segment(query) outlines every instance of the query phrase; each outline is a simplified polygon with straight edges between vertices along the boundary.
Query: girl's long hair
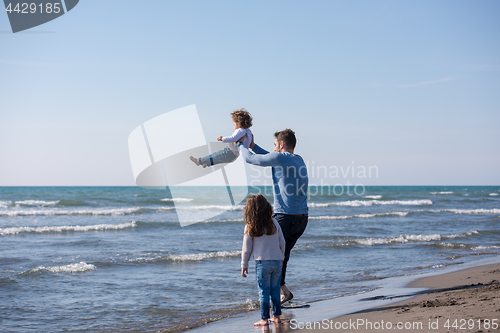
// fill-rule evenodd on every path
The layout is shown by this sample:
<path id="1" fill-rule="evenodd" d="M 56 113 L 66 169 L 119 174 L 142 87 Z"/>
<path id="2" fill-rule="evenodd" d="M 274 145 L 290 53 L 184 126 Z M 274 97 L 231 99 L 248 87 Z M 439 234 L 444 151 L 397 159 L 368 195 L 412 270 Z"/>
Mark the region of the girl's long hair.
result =
<path id="1" fill-rule="evenodd" d="M 252 237 L 259 237 L 265 234 L 270 235 L 274 234 L 277 230 L 275 225 L 272 219 L 273 209 L 270 203 L 266 199 L 265 197 L 259 194 L 255 194 L 248 197 L 244 209 L 244 215 L 243 213 L 244 221 L 247 226 L 247 230 L 248 234 Z"/>

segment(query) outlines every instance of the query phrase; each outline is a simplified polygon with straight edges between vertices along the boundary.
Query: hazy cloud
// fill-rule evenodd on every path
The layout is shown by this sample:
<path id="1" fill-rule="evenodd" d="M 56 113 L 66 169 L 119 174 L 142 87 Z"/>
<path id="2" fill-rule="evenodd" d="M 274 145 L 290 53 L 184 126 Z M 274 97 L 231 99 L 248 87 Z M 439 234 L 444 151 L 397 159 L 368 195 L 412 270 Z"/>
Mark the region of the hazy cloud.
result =
<path id="1" fill-rule="evenodd" d="M 448 77 L 446 78 L 445 78 L 434 80 L 425 81 L 417 83 L 410 84 L 406 84 L 398 85 L 395 87 L 406 88 L 414 87 L 418 86 L 432 84 L 446 82 L 454 80 L 456 80 L 456 77 Z"/>

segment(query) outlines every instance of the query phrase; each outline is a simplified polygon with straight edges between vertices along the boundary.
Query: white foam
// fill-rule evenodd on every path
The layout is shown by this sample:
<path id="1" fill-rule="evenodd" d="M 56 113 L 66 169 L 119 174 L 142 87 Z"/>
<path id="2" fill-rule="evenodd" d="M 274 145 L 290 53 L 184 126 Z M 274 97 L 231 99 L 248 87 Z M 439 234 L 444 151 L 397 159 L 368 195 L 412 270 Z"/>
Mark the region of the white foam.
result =
<path id="1" fill-rule="evenodd" d="M 162 207 L 158 209 L 163 210 L 171 210 L 175 209 L 182 210 L 219 210 L 223 211 L 236 210 L 243 210 L 244 206 L 240 205 L 236 206 L 222 205 L 203 205 L 205 206 L 201 206 L 181 207 Z"/>
<path id="2" fill-rule="evenodd" d="M 20 201 L 15 201 L 15 203 L 17 207 L 22 206 L 34 206 L 43 207 L 50 206 L 54 206 L 60 201 L 58 200 L 54 201 L 50 201 L 32 200 L 24 200 Z"/>
<path id="3" fill-rule="evenodd" d="M 497 193 L 491 193 L 488 195 L 493 196 L 499 196 L 499 194 Z"/>
<path id="4" fill-rule="evenodd" d="M 464 248 L 467 246 L 463 244 L 452 243 L 448 243 L 442 242 L 438 244 L 444 247 L 449 247 L 453 248 L 460 247 Z"/>
<path id="5" fill-rule="evenodd" d="M 223 251 L 206 253 L 188 254 L 176 255 L 172 255 L 168 256 L 169 261 L 170 260 L 177 261 L 200 261 L 205 259 L 214 258 L 222 258 L 240 256 L 241 254 L 241 250 L 235 250 L 231 251 Z"/>
<path id="6" fill-rule="evenodd" d="M 214 258 L 219 258 L 236 257 L 241 255 L 241 250 L 235 250 L 231 251 L 224 251 L 203 253 L 185 254 L 164 256 L 152 258 L 139 258 L 128 260 L 131 262 L 141 262 L 164 261 L 201 261 L 205 259 Z"/>
<path id="7" fill-rule="evenodd" d="M 189 202 L 194 200 L 191 198 L 163 198 L 165 199 L 160 199 L 160 201 L 173 202 Z"/>
<path id="8" fill-rule="evenodd" d="M 366 246 L 383 245 L 394 243 L 420 242 L 428 242 L 439 241 L 443 239 L 452 238 L 457 238 L 469 236 L 478 233 L 477 229 L 471 231 L 454 235 L 442 235 L 438 234 L 422 235 L 407 235 L 405 234 L 397 236 L 376 238 L 356 239 L 352 241 L 357 244 Z M 442 245 L 447 246 L 454 246 L 452 245 L 447 245 L 447 243 L 441 243 Z"/>
<path id="9" fill-rule="evenodd" d="M 388 212 L 386 213 L 364 214 L 358 214 L 346 216 L 309 216 L 309 220 L 343 220 L 351 218 L 371 218 L 375 217 L 392 216 L 396 216 L 403 217 L 407 216 L 410 212 Z"/>
<path id="10" fill-rule="evenodd" d="M 323 208 L 331 206 L 344 206 L 357 207 L 361 206 L 384 205 L 431 205 L 433 204 L 432 200 L 424 199 L 422 200 L 388 200 L 384 201 L 376 200 L 355 200 L 338 202 L 320 203 L 310 203 L 308 206 L 312 208 Z"/>
<path id="11" fill-rule="evenodd" d="M 374 238 L 360 239 L 354 240 L 354 244 L 355 243 L 366 246 L 383 245 L 393 243 L 404 243 L 408 241 L 406 240 L 405 240 L 403 236 L 398 236 L 400 237 L 380 238 Z"/>
<path id="12" fill-rule="evenodd" d="M 403 236 L 406 240 L 410 241 L 425 242 L 440 240 L 441 240 L 442 236 L 439 234 L 433 234 L 429 235 L 405 235 Z"/>
<path id="13" fill-rule="evenodd" d="M 394 243 L 406 243 L 410 241 L 422 242 L 426 242 L 440 240 L 441 237 L 438 233 L 433 235 L 402 235 L 394 237 L 375 238 L 359 239 L 353 241 L 358 244 L 367 246 L 382 245 Z"/>
<path id="14" fill-rule="evenodd" d="M 210 219 L 204 220 L 196 219 L 190 220 L 186 220 L 183 222 L 189 224 L 200 223 L 204 223 L 223 222 L 221 223 L 228 222 L 242 222 L 244 221 L 243 218 L 233 218 L 229 219 Z"/>
<path id="15" fill-rule="evenodd" d="M 429 210 L 432 212 L 449 212 L 457 214 L 500 214 L 500 209 L 441 209 L 439 210 Z"/>
<path id="16" fill-rule="evenodd" d="M 232 219 L 223 219 L 225 220 L 219 219 L 211 219 L 200 221 L 201 220 L 193 221 L 185 221 L 188 222 L 202 222 L 206 223 L 211 222 L 244 222 L 244 219 L 242 218 L 236 218 Z"/>
<path id="17" fill-rule="evenodd" d="M 475 246 L 477 247 L 473 247 L 472 250 L 477 251 L 483 250 L 496 249 L 500 249 L 500 246 Z"/>
<path id="18" fill-rule="evenodd" d="M 431 192 L 429 193 L 435 195 L 438 194 L 454 194 L 454 192 L 450 191 L 444 191 L 440 192 Z"/>
<path id="19" fill-rule="evenodd" d="M 369 196 L 364 196 L 364 198 L 371 199 L 380 199 L 384 196 L 380 195 L 367 195 Z"/>
<path id="20" fill-rule="evenodd" d="M 36 216 L 69 215 L 124 215 L 136 213 L 142 209 L 141 207 L 136 207 L 132 208 L 106 209 L 88 209 L 76 210 L 52 209 L 42 210 L 20 210 L 0 211 L 0 216 L 7 216 L 11 217 L 22 216 Z"/>
<path id="21" fill-rule="evenodd" d="M 96 266 L 92 264 L 88 264 L 84 262 L 78 262 L 80 263 L 75 263 L 61 266 L 57 266 L 49 267 L 40 266 L 36 268 L 29 271 L 30 272 L 35 272 L 39 271 L 44 270 L 54 273 L 73 273 L 84 272 L 94 270 L 96 270 Z"/>
<path id="22" fill-rule="evenodd" d="M 250 299 L 246 299 L 245 305 L 246 304 L 248 310 L 255 310 L 259 308 L 259 302 L 253 301 Z"/>
<path id="23" fill-rule="evenodd" d="M 445 236 L 443 237 L 450 238 L 460 238 L 470 236 L 474 234 L 478 234 L 479 232 L 476 230 L 472 230 L 470 231 L 458 234 Z"/>
<path id="24" fill-rule="evenodd" d="M 0 208 L 6 208 L 10 206 L 12 202 L 10 201 L 4 201 L 0 200 Z"/>
<path id="25" fill-rule="evenodd" d="M 112 230 L 117 230 L 136 227 L 135 221 L 131 221 L 133 222 L 118 224 L 101 224 L 97 225 L 77 226 L 55 226 L 33 227 L 20 227 L 0 228 L 0 236 L 14 235 L 20 233 L 37 233 L 54 232 L 77 231 L 89 231 Z"/>

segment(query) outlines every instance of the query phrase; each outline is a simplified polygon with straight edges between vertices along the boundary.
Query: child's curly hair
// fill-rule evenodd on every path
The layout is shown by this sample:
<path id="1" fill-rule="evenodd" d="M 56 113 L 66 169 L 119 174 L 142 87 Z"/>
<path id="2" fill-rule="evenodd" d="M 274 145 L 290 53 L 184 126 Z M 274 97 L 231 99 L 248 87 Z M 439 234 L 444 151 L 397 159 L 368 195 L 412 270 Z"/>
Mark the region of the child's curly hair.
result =
<path id="1" fill-rule="evenodd" d="M 233 122 L 238 123 L 241 127 L 246 129 L 251 127 L 252 125 L 252 118 L 250 114 L 246 109 L 242 108 L 231 113 L 231 115 Z"/>
<path id="2" fill-rule="evenodd" d="M 259 237 L 265 234 L 270 235 L 274 234 L 277 230 L 277 229 L 272 219 L 273 209 L 270 203 L 266 199 L 265 197 L 260 194 L 256 194 L 248 197 L 244 209 L 244 221 L 247 226 L 247 232 L 252 237 Z"/>

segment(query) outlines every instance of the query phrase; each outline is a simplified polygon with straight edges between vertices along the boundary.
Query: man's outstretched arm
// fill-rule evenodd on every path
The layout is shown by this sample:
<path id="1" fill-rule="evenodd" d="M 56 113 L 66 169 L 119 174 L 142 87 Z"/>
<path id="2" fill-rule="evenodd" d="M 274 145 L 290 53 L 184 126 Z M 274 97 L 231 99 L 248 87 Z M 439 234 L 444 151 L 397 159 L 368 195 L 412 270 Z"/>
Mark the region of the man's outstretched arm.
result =
<path id="1" fill-rule="evenodd" d="M 256 144 L 254 144 L 254 146 L 250 148 L 252 149 L 254 153 L 259 154 L 268 154 L 270 153 Z"/>
<path id="2" fill-rule="evenodd" d="M 255 153 L 258 152 L 266 152 L 265 150 L 254 144 L 253 152 L 246 148 L 245 148 L 243 144 L 238 144 L 239 150 L 245 161 L 250 164 L 266 167 L 267 166 L 276 167 L 281 165 L 286 157 L 283 155 L 275 152 L 271 153 Z M 257 151 L 254 150 L 257 148 Z"/>
<path id="3" fill-rule="evenodd" d="M 259 146 L 254 142 L 255 137 L 256 136 L 252 135 L 252 139 L 249 147 L 253 150 L 254 153 L 259 154 L 268 154 L 269 152 Z M 241 139 L 239 142 L 243 142 Z"/>

